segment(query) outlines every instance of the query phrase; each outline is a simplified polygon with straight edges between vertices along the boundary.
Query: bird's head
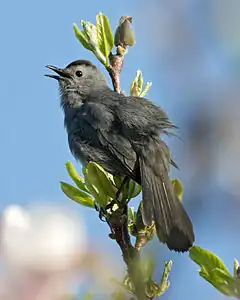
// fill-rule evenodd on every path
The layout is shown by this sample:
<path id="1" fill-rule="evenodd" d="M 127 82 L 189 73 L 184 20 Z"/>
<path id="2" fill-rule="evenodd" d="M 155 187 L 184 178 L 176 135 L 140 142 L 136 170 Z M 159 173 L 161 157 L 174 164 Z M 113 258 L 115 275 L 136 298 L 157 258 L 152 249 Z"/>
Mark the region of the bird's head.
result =
<path id="1" fill-rule="evenodd" d="M 105 77 L 103 73 L 98 70 L 96 66 L 89 61 L 85 60 L 78 60 L 71 63 L 64 68 L 60 68 L 50 65 L 45 66 L 49 69 L 53 70 L 57 74 L 51 75 L 45 75 L 45 76 L 56 79 L 59 83 L 62 104 L 64 108 L 66 106 L 74 107 L 79 106 L 85 101 L 92 91 L 100 89 L 107 86 L 107 82 Z"/>

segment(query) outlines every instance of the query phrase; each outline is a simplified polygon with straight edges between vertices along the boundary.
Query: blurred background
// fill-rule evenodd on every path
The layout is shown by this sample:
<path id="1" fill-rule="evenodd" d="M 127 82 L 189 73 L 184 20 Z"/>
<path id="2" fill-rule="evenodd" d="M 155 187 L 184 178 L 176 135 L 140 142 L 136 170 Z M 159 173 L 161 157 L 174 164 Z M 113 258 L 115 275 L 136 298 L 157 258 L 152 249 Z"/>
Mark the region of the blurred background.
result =
<path id="1" fill-rule="evenodd" d="M 240 83 L 240 2 L 236 0 L 161 0 L 103 1 L 91 1 L 73 0 L 69 1 L 45 0 L 34 2 L 29 0 L 17 1 L 10 0 L 1 3 L 0 15 L 1 59 L 0 83 L 1 89 L 0 130 L 1 143 L 0 154 L 1 163 L 0 174 L 1 191 L 0 200 L 0 212 L 2 216 L 1 240 L 5 234 L 11 239 L 1 244 L 0 276 L 5 278 L 5 291 L 0 286 L 0 299 L 16 300 L 27 299 L 27 294 L 7 295 L 23 273 L 13 280 L 11 274 L 16 273 L 16 255 L 26 251 L 26 244 L 42 243 L 47 245 L 61 236 L 63 250 L 61 256 L 70 258 L 65 265 L 51 271 L 60 286 L 67 280 L 75 286 L 69 292 L 84 294 L 92 277 L 85 278 L 81 263 L 77 264 L 77 275 L 64 277 L 56 275 L 66 270 L 74 272 L 69 254 L 84 258 L 81 249 L 94 249 L 92 256 L 107 260 L 106 265 L 117 267 L 114 273 L 121 278 L 124 269 L 120 252 L 114 242 L 108 238 L 109 228 L 99 220 L 95 211 L 81 207 L 67 199 L 60 190 L 59 180 L 70 182 L 64 165 L 67 160 L 75 162 L 68 149 L 67 138 L 63 125 L 63 115 L 59 107 L 57 84 L 43 76 L 46 71 L 44 66 L 48 64 L 63 66 L 76 59 L 83 58 L 91 60 L 103 69 L 91 53 L 82 47 L 75 37 L 72 27 L 73 22 L 79 23 L 81 19 L 95 22 L 95 15 L 100 11 L 108 16 L 114 31 L 122 15 L 132 15 L 137 44 L 127 54 L 122 75 L 122 87 L 127 92 L 137 69 L 143 70 L 144 80 L 154 82 L 147 97 L 161 105 L 168 113 L 171 120 L 180 127 L 182 141 L 172 138 L 167 140 L 181 171 L 173 170 L 172 176 L 181 178 L 184 185 L 184 204 L 194 223 L 197 244 L 220 255 L 231 271 L 234 257 L 240 259 L 240 241 L 238 235 L 240 201 Z M 174 263 L 170 278 L 172 286 L 161 299 L 223 299 L 222 295 L 200 277 L 197 272 L 198 267 L 186 255 L 178 255 L 167 250 L 164 246 L 155 241 L 149 245 L 158 262 L 155 278 L 160 278 L 165 261 L 172 258 Z M 73 222 L 71 226 L 54 231 L 53 236 L 39 224 L 31 223 L 35 216 L 29 207 L 42 206 L 47 204 L 59 207 L 53 210 L 42 210 L 42 224 L 48 228 L 56 227 L 64 222 L 53 216 L 56 212 Z M 35 228 L 34 234 L 30 232 L 17 244 L 13 243 L 19 228 Z M 37 269 L 44 281 L 37 276 L 38 289 L 52 281 Z M 34 297 L 31 293 L 30 300 L 62 299 L 58 296 L 50 295 Z M 26 282 L 29 275 L 36 271 L 35 265 L 26 260 L 27 269 Z M 61 235 L 62 231 L 71 233 L 72 240 L 77 242 L 65 250 L 64 245 L 69 245 L 68 235 Z M 50 259 L 36 253 L 36 261 Z M 32 234 L 41 236 L 41 241 L 32 239 Z M 6 249 L 16 249 L 11 254 L 6 256 Z M 46 250 L 48 254 L 55 256 L 54 251 Z M 53 242 L 51 249 L 60 248 Z M 63 207 L 71 211 L 62 213 Z M 80 220 L 84 225 L 84 236 Z M 25 290 L 23 284 L 18 291 Z"/>

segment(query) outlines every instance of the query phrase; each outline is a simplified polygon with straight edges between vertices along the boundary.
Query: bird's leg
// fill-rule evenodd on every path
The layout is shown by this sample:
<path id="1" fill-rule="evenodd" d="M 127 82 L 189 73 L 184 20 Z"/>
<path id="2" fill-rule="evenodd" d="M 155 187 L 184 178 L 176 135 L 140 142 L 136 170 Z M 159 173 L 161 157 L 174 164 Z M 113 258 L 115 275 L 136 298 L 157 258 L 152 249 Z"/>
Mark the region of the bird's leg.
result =
<path id="1" fill-rule="evenodd" d="M 110 229 L 111 233 L 109 235 L 110 238 L 114 239 L 115 235 L 114 236 L 114 231 L 111 224 L 108 219 L 107 214 L 107 210 L 106 212 L 107 206 L 106 208 L 100 207 L 96 202 L 94 205 L 97 212 L 98 212 L 99 218 L 102 222 L 106 222 L 108 225 Z"/>
<path id="2" fill-rule="evenodd" d="M 106 215 L 107 213 L 105 208 L 101 207 L 100 207 L 95 201 L 94 206 L 99 215 L 99 219 L 103 222 L 107 222 Z"/>
<path id="3" fill-rule="evenodd" d="M 109 235 L 110 238 L 114 239 L 115 235 L 114 236 L 114 231 L 107 217 L 107 212 L 105 208 L 101 207 L 95 202 L 94 205 L 96 210 L 99 214 L 99 218 L 102 222 L 106 222 L 108 225 L 111 231 L 111 233 Z"/>

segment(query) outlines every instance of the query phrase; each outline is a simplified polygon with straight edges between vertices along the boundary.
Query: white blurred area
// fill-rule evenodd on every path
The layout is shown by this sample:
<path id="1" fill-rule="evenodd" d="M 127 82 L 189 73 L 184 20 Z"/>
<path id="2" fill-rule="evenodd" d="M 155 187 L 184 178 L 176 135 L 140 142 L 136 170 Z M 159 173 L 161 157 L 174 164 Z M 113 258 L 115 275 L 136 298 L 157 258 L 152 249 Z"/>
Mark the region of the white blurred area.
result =
<path id="1" fill-rule="evenodd" d="M 106 249 L 104 249 L 104 243 L 95 245 L 93 239 L 88 239 L 87 231 L 85 227 L 85 222 L 82 215 L 72 210 L 67 206 L 62 206 L 54 204 L 44 204 L 44 201 L 27 206 L 11 205 L 5 208 L 0 218 L 1 223 L 0 232 L 0 300 L 65 300 L 83 293 L 85 291 L 105 297 L 115 289 L 111 282 L 110 278 L 122 276 L 123 268 L 121 260 L 116 263 L 114 256 L 106 255 Z"/>
<path id="2" fill-rule="evenodd" d="M 26 209 L 22 207 L 13 205 L 6 208 L 3 214 L 1 243 L 2 245 L 2 254 L 4 258 L 10 265 L 14 265 L 20 267 L 28 267 L 29 269 L 54 271 L 65 270 L 69 268 L 76 254 L 80 257 L 86 252 L 86 235 L 84 226 L 80 219 L 70 211 L 68 212 L 59 207 L 38 206 L 30 207 Z"/>
<path id="3" fill-rule="evenodd" d="M 83 221 L 74 213 L 64 207 L 47 205 L 42 204 L 25 207 L 15 205 L 7 206 L 1 217 L 1 231 L 0 240 L 1 244 L 0 259 L 1 268 L 0 275 L 0 300 L 48 300 L 63 299 L 62 297 L 69 292 L 74 293 L 74 287 L 76 294 L 83 275 L 83 266 L 86 255 L 87 247 L 87 238 Z"/>

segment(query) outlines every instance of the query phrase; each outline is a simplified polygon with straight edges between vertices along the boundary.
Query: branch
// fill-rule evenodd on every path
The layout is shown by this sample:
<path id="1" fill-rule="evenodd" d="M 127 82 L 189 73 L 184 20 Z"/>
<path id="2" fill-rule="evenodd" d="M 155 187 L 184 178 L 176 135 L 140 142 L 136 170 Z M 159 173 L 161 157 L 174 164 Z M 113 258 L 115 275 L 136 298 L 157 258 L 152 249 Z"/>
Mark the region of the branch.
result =
<path id="1" fill-rule="evenodd" d="M 146 300 L 147 298 L 145 295 L 145 285 L 141 268 L 140 261 L 140 255 L 136 248 L 132 246 L 128 229 L 128 214 L 127 216 L 128 207 L 125 203 L 124 206 L 118 209 L 110 215 L 108 221 L 112 230 L 114 234 L 114 237 L 120 248 L 121 249 L 123 258 L 127 266 L 129 276 L 134 286 L 136 295 L 139 300 Z"/>
<path id="2" fill-rule="evenodd" d="M 115 54 L 117 55 L 110 54 L 110 58 L 109 56 L 110 62 L 110 67 L 108 70 L 110 77 L 111 77 L 114 89 L 115 92 L 121 93 L 120 78 L 120 74 L 122 70 L 124 61 L 124 56 L 120 54 Z"/>
<path id="3" fill-rule="evenodd" d="M 116 30 L 114 40 L 115 45 L 117 48 L 117 52 L 114 56 L 111 52 L 109 56 L 110 63 L 110 67 L 107 68 L 110 76 L 112 80 L 114 91 L 121 93 L 120 78 L 120 74 L 122 70 L 124 61 L 124 56 L 127 52 L 127 47 L 129 46 L 133 46 L 135 43 L 135 38 L 134 33 L 132 27 L 132 17 L 128 16 L 122 16 L 119 22 L 119 25 Z"/>
<path id="4" fill-rule="evenodd" d="M 139 251 L 132 245 L 128 229 L 128 207 L 127 203 L 123 203 L 125 204 L 120 204 L 120 207 L 110 215 L 108 221 L 111 231 L 113 231 L 115 239 L 121 249 L 123 258 L 127 266 L 129 276 L 134 286 L 136 297 L 137 295 L 138 300 L 143 300 L 150 299 L 146 296 L 145 289 L 144 276 L 143 276 L 141 268 Z M 114 56 L 111 52 L 110 57 L 110 66 L 108 69 L 109 74 L 112 80 L 114 91 L 121 93 L 120 76 L 123 67 L 124 59 L 124 55 L 121 55 L 118 50 Z M 125 176 L 125 178 L 123 182 L 123 186 L 127 181 Z M 119 191 L 121 192 L 121 187 Z"/>

